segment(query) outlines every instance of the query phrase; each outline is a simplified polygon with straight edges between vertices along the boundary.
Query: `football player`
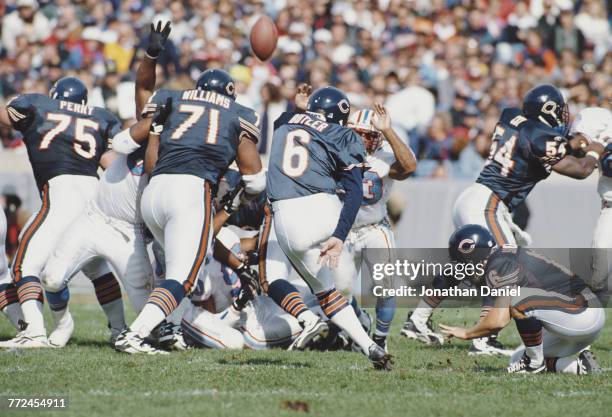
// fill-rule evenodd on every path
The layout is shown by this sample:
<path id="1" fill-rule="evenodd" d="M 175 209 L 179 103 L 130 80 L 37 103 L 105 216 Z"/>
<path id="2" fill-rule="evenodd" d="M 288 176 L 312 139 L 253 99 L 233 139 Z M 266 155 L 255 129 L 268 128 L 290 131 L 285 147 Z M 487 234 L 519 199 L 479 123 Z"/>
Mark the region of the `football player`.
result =
<path id="1" fill-rule="evenodd" d="M 145 229 L 140 212 L 139 204 L 144 188 L 148 182 L 148 176 L 144 171 L 144 147 L 128 155 L 112 151 L 105 159 L 105 170 L 101 177 L 95 198 L 89 202 L 86 209 L 65 232 L 42 272 L 42 282 L 47 293 L 53 293 L 55 298 L 67 298 L 67 282 L 85 265 L 95 260 L 104 259 L 111 265 L 123 283 L 133 307 L 137 313 L 141 311 L 152 288 L 153 272 L 146 248 Z M 155 55 L 155 44 L 163 47 L 170 32 L 170 22 L 155 21 L 151 26 L 148 53 Z M 160 125 L 168 114 L 160 107 L 157 112 L 130 129 L 131 135 L 137 137 L 142 141 L 147 140 L 152 116 L 153 122 Z M 137 70 L 137 96 L 141 98 L 147 82 L 155 83 L 155 67 L 141 63 L 146 68 Z M 58 326 L 52 335 L 56 345 L 64 346 L 70 337 L 72 326 Z M 116 315 L 109 324 L 112 345 L 125 326 L 123 318 Z M 67 320 L 63 317 L 68 311 L 67 302 L 56 306 L 54 317 L 60 322 Z M 137 113 L 141 119 L 142 101 L 136 99 Z M 121 139 L 125 131 L 116 135 L 117 147 L 121 148 Z"/>
<path id="2" fill-rule="evenodd" d="M 581 135 L 571 140 L 567 138 L 569 116 L 566 103 L 560 91 L 554 86 L 544 84 L 535 87 L 527 93 L 523 101 L 522 109 L 508 108 L 503 111 L 494 133 L 489 157 L 476 182 L 459 195 L 453 209 L 453 221 L 456 228 L 466 224 L 478 224 L 489 229 L 499 246 L 530 243 L 530 237 L 513 223 L 510 213 L 523 201 L 538 182 L 547 178 L 553 171 L 572 178 L 583 179 L 593 172 L 604 150 L 604 146 L 594 138 Z M 431 328 L 429 321 L 433 311 L 442 300 L 438 298 L 427 298 L 420 301 L 416 309 L 407 319 L 401 334 L 421 340 L 425 338 L 440 343 L 442 339 Z M 493 337 L 473 340 L 470 352 L 476 354 L 506 354 L 510 353 Z M 483 317 L 491 306 L 484 306 L 482 312 Z"/>
<path id="3" fill-rule="evenodd" d="M 39 94 L 22 94 L 9 101 L 6 106 L 0 109 L 0 123 L 15 128 L 22 133 L 37 184 L 41 195 L 42 205 L 38 212 L 29 220 L 20 237 L 19 246 L 12 265 L 12 277 L 27 327 L 12 340 L 0 343 L 4 347 L 47 347 L 48 343 L 42 314 L 43 292 L 40 280 L 42 270 L 51 252 L 58 242 L 62 233 L 76 218 L 95 195 L 98 182 L 97 169 L 102 156 L 109 147 L 109 141 L 120 129 L 120 120 L 107 110 L 87 105 L 87 87 L 75 77 L 64 77 L 56 82 L 47 96 Z M 92 266 L 94 275 L 107 280 L 115 280 L 105 264 Z M 63 303 L 63 300 L 49 300 L 51 304 Z"/>
<path id="4" fill-rule="evenodd" d="M 592 107 L 581 110 L 577 115 L 571 129 L 574 134 L 582 134 L 588 137 L 599 137 L 607 143 L 605 152 L 600 160 L 598 185 L 597 189 L 602 201 L 602 207 L 593 238 L 592 264 L 593 270 L 590 285 L 591 289 L 599 295 L 606 296 L 610 289 L 609 284 L 612 273 L 612 227 L 612 114 L 609 109 Z"/>
<path id="5" fill-rule="evenodd" d="M 511 360 L 508 373 L 537 373 L 545 371 L 579 374 L 600 372 L 601 370 L 588 346 L 596 340 L 605 323 L 605 312 L 595 295 L 577 275 L 563 266 L 530 249 L 518 247 L 499 247 L 495 245 L 494 236 L 481 225 L 465 225 L 456 230 L 449 240 L 450 257 L 459 262 L 485 262 L 484 278 L 489 288 L 496 290 L 505 290 L 507 295 L 496 296 L 494 308 L 472 328 L 463 328 L 440 324 L 443 333 L 449 336 L 464 339 L 480 338 L 501 331 L 513 319 L 525 347 L 518 350 Z M 509 293 L 512 288 L 516 294 Z"/>
<path id="6" fill-rule="evenodd" d="M 13 326 L 18 330 L 20 329 L 20 322 L 23 318 L 19 307 L 16 288 L 11 283 L 11 279 L 8 267 L 8 261 L 5 250 L 7 227 L 7 220 L 3 209 L 0 206 L 0 311 L 5 314 Z"/>
<path id="7" fill-rule="evenodd" d="M 350 111 L 350 104 L 345 94 L 334 87 L 323 87 L 312 93 L 308 100 L 306 113 L 283 114 L 275 125 L 266 186 L 268 198 L 272 206 L 274 226 L 279 245 L 298 273 L 305 280 L 316 295 L 325 314 L 335 325 L 344 330 L 369 358 L 376 369 L 390 369 L 391 357 L 369 337 L 362 327 L 348 301 L 335 287 L 331 270 L 338 266 L 342 255 L 344 242 L 356 218 L 362 198 L 363 169 L 365 162 L 365 150 L 362 139 L 346 125 Z M 336 182 L 341 181 L 345 194 L 343 203 L 336 194 Z"/>
<path id="8" fill-rule="evenodd" d="M 346 294 L 352 294 L 353 283 L 359 272 L 363 261 L 368 262 L 363 251 L 370 248 L 388 249 L 388 254 L 384 262 L 392 262 L 392 251 L 395 247 L 394 238 L 387 216 L 386 206 L 394 180 L 405 180 L 416 168 L 416 158 L 411 149 L 403 142 L 392 128 L 390 119 L 385 108 L 379 104 L 375 104 L 374 109 L 362 110 L 352 113 L 347 124 L 362 137 L 367 154 L 366 159 L 369 169 L 364 172 L 363 185 L 363 199 L 357 217 L 345 243 L 344 249 L 348 255 L 344 259 L 348 260 L 348 264 L 342 264 L 333 271 L 336 288 Z M 396 309 L 394 297 L 379 297 L 376 306 L 376 326 L 373 336 L 374 341 L 386 350 L 386 338 Z M 357 308 L 354 296 L 352 304 L 359 319 L 364 315 L 361 309 Z"/>
<path id="9" fill-rule="evenodd" d="M 170 110 L 164 124 L 151 126 L 157 133 L 149 136 L 146 153 L 147 163 L 154 167 L 149 184 L 144 191 L 141 202 L 142 217 L 155 238 L 164 247 L 166 279 L 151 294 L 143 309 L 130 327 L 120 334 L 115 344 L 116 349 L 123 352 L 155 354 L 164 352 L 143 341 L 179 304 L 183 298 L 194 290 L 197 277 L 209 250 L 212 233 L 213 208 L 212 201 L 219 178 L 235 159 L 243 178 L 246 194 L 258 194 L 265 186 L 265 177 L 256 145 L 259 136 L 258 117 L 254 111 L 235 102 L 235 83 L 226 71 L 212 69 L 202 72 L 193 89 L 180 91 L 160 89 L 152 95 L 148 105 L 164 106 Z M 122 141 L 127 147 L 127 154 L 140 148 L 137 138 L 125 137 Z"/>
<path id="10" fill-rule="evenodd" d="M 219 349 L 267 349 L 275 347 L 286 347 L 303 331 L 297 320 L 279 308 L 272 299 L 264 295 L 256 295 L 249 304 L 243 305 L 247 300 L 239 298 L 242 283 L 233 269 L 216 259 L 212 259 L 205 269 L 198 283 L 198 287 L 191 298 L 192 302 L 182 319 L 182 327 L 186 342 L 191 345 Z M 235 254 L 241 255 L 241 242 L 237 235 L 225 226 L 216 237 L 217 243 L 231 248 Z"/>

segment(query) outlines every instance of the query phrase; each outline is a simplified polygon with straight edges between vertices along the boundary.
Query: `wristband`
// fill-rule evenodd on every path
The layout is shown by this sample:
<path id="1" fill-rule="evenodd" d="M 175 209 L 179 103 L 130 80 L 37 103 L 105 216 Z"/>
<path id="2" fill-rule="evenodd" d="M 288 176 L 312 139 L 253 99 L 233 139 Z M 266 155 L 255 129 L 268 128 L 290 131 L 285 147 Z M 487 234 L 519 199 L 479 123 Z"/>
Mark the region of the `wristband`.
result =
<path id="1" fill-rule="evenodd" d="M 595 151 L 591 151 L 593 150 L 586 152 L 586 156 L 590 156 L 597 160 L 599 160 L 601 156 L 600 154 Z"/>

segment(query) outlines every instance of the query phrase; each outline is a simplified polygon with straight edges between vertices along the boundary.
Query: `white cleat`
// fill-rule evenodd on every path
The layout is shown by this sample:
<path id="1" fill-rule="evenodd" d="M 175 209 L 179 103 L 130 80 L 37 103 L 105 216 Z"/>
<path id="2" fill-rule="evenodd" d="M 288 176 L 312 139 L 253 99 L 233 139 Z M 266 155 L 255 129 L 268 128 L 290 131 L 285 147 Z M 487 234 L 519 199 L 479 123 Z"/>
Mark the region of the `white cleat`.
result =
<path id="1" fill-rule="evenodd" d="M 444 345 L 444 339 L 443 335 L 436 333 L 433 329 L 430 321 L 423 323 L 413 320 L 410 317 L 405 323 L 400 332 L 402 336 L 422 342 L 428 345 Z"/>
<path id="2" fill-rule="evenodd" d="M 490 337 L 478 338 L 472 340 L 472 344 L 469 349 L 468 355 L 487 355 L 491 356 L 495 355 L 512 356 L 515 350 L 505 348 L 497 339 L 497 337 L 489 336 Z"/>
<path id="3" fill-rule="evenodd" d="M 288 348 L 288 350 L 305 350 L 309 346 L 311 342 L 318 338 L 325 338 L 329 333 L 329 327 L 324 321 L 317 317 L 317 320 L 313 320 L 305 325 L 304 329 L 292 343 Z"/>
<path id="4" fill-rule="evenodd" d="M 65 316 L 57 323 L 55 329 L 51 333 L 48 338 L 49 343 L 52 347 L 56 347 L 60 348 L 66 346 L 72 335 L 74 330 L 74 322 L 70 313 L 68 311 Z"/>
<path id="5" fill-rule="evenodd" d="M 132 354 L 163 355 L 167 355 L 168 352 L 155 348 L 148 343 L 135 332 L 131 331 L 126 327 L 118 336 L 114 346 L 117 351 Z"/>
<path id="6" fill-rule="evenodd" d="M 0 342 L 0 348 L 10 349 L 41 348 L 48 348 L 52 347 L 49 343 L 48 338 L 44 335 L 31 335 L 26 332 L 28 331 L 23 331 L 18 333 L 15 338 L 8 340 Z"/>

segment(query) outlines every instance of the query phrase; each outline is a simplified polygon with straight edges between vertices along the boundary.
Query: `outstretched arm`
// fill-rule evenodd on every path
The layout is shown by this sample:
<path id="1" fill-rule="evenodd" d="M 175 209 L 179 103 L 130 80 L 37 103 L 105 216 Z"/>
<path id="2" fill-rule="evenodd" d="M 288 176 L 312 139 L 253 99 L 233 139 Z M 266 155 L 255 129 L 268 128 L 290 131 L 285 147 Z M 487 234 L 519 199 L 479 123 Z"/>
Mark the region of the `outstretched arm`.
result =
<path id="1" fill-rule="evenodd" d="M 142 113 L 145 106 L 151 96 L 154 92 L 156 83 L 156 64 L 159 54 L 164 48 L 171 30 L 171 24 L 169 20 L 159 19 L 151 24 L 151 28 L 146 53 L 137 70 L 136 77 L 136 92 L 135 96 L 136 106 L 136 116 L 139 121 L 142 117 Z"/>
<path id="2" fill-rule="evenodd" d="M 392 164 L 389 175 L 392 179 L 399 180 L 404 180 L 416 170 L 417 162 L 415 155 L 410 148 L 404 143 L 391 126 L 391 120 L 385 107 L 379 103 L 374 103 L 374 110 L 377 116 L 373 118 L 373 123 L 374 127 L 381 131 L 383 135 L 390 145 L 396 158 L 396 162 Z"/>
<path id="3" fill-rule="evenodd" d="M 495 305 L 484 318 L 480 320 L 471 328 L 466 328 L 451 326 L 440 324 L 441 331 L 449 338 L 455 337 L 466 340 L 488 336 L 499 331 L 507 326 L 511 319 L 510 310 L 510 297 L 498 297 Z"/>
<path id="4" fill-rule="evenodd" d="M 7 127 L 12 127 L 6 107 L 1 107 L 0 110 L 0 124 Z"/>
<path id="5" fill-rule="evenodd" d="M 570 155 L 566 156 L 551 168 L 556 172 L 569 177 L 577 179 L 583 179 L 588 177 L 596 168 L 599 160 L 605 149 L 601 143 L 595 142 L 591 142 L 586 149 L 586 156 L 580 158 Z"/>

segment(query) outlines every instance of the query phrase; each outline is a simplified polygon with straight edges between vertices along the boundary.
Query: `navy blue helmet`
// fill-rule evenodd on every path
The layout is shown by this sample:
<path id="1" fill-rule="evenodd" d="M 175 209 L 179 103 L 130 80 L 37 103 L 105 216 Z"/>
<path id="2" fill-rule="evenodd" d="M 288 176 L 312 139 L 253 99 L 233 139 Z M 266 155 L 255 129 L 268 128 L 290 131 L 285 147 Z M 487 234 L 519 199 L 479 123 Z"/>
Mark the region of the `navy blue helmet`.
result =
<path id="1" fill-rule="evenodd" d="M 449 240 L 449 255 L 454 261 L 468 263 L 477 263 L 483 261 L 490 255 L 491 251 L 496 245 L 495 241 L 490 231 L 482 226 L 474 224 L 469 224 L 458 228 L 451 236 Z"/>
<path id="2" fill-rule="evenodd" d="M 307 106 L 307 111 L 320 114 L 324 116 L 328 122 L 342 125 L 346 125 L 350 111 L 350 103 L 346 95 L 340 90 L 334 87 L 322 87 L 313 92 L 309 98 Z"/>
<path id="3" fill-rule="evenodd" d="M 568 128 L 569 114 L 566 102 L 561 92 L 555 86 L 548 84 L 543 84 L 533 88 L 527 92 L 524 98 L 522 110 L 524 115 L 530 119 L 540 121 L 552 127 Z"/>
<path id="4" fill-rule="evenodd" d="M 208 69 L 200 75 L 196 83 L 197 89 L 208 91 L 214 91 L 218 93 L 229 97 L 233 99 L 236 97 L 235 90 L 235 84 L 233 79 L 226 71 L 218 69 Z"/>
<path id="5" fill-rule="evenodd" d="M 69 76 L 62 78 L 55 82 L 55 83 L 49 92 L 49 96 L 53 99 L 62 100 L 80 104 L 87 104 L 88 94 L 87 88 L 83 82 L 77 78 Z"/>

